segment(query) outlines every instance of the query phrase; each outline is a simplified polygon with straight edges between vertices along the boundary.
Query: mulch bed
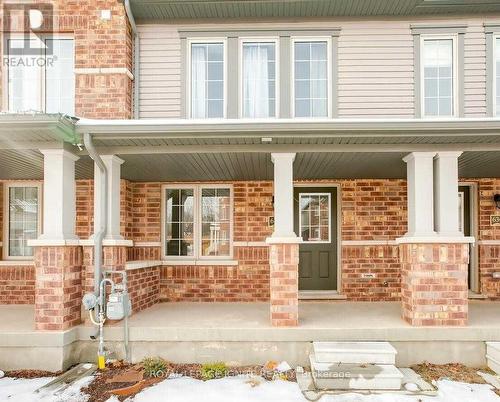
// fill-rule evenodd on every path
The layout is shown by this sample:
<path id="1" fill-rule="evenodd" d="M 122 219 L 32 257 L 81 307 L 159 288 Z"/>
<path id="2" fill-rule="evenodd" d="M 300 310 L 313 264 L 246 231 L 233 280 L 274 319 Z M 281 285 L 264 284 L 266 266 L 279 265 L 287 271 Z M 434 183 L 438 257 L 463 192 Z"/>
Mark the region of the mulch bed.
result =
<path id="1" fill-rule="evenodd" d="M 442 378 L 447 378 L 454 381 L 479 384 L 484 384 L 486 383 L 482 377 L 477 374 L 477 370 L 486 371 L 485 369 L 471 368 L 459 363 L 452 363 L 441 365 L 427 363 L 423 363 L 410 367 L 416 372 L 421 375 L 424 380 L 430 383 L 434 380 L 438 380 Z"/>
<path id="2" fill-rule="evenodd" d="M 11 370 L 13 371 L 9 371 L 5 372 L 5 377 L 20 378 L 28 379 L 46 377 L 54 377 L 58 376 L 63 373 L 61 372 L 53 372 L 41 370 Z"/>
<path id="3" fill-rule="evenodd" d="M 142 371 L 142 364 L 130 364 L 119 361 L 110 365 L 104 370 L 96 372 L 94 381 L 84 388 L 82 388 L 82 393 L 89 395 L 89 402 L 104 402 L 110 398 L 113 389 L 129 387 L 137 383 L 135 382 L 128 382 L 123 383 L 109 382 L 115 376 L 123 374 L 131 370 Z M 201 364 L 184 364 L 168 363 L 165 371 L 161 376 L 155 377 L 148 377 L 144 375 L 143 387 L 138 392 L 145 388 L 152 386 L 166 379 L 169 375 L 174 374 L 185 376 L 201 380 Z M 229 367 L 228 376 L 244 375 L 253 376 L 261 376 L 268 380 L 273 379 L 273 373 L 264 369 L 262 365 L 247 366 Z M 295 370 L 291 370 L 283 375 L 289 381 L 296 381 Z M 135 395 L 137 392 L 124 396 L 116 396 L 121 402 Z"/>

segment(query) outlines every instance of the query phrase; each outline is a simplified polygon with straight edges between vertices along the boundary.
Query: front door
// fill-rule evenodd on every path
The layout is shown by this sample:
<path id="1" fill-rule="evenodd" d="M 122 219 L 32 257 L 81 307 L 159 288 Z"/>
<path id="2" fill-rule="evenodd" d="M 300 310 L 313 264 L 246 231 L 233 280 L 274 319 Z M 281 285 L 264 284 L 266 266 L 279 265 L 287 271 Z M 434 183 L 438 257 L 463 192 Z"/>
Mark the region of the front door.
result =
<path id="1" fill-rule="evenodd" d="M 299 290 L 337 290 L 337 189 L 333 187 L 294 187 L 294 225 L 295 233 L 304 240 L 299 246 Z"/>

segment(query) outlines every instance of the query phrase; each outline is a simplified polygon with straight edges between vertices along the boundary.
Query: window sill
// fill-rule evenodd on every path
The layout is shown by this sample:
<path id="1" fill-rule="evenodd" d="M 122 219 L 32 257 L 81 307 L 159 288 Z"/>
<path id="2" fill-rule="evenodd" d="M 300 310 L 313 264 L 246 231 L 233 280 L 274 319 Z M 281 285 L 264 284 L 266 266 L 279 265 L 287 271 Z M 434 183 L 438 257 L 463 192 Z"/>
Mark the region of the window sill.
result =
<path id="1" fill-rule="evenodd" d="M 176 266 L 183 265 L 206 266 L 234 266 L 238 265 L 238 260 L 231 260 L 227 259 L 221 260 L 213 259 L 215 260 L 188 260 L 177 259 L 173 260 L 162 260 L 160 265 L 167 265 Z"/>
<path id="2" fill-rule="evenodd" d="M 34 266 L 34 264 L 35 264 L 33 260 L 0 260 L 0 266 Z"/>

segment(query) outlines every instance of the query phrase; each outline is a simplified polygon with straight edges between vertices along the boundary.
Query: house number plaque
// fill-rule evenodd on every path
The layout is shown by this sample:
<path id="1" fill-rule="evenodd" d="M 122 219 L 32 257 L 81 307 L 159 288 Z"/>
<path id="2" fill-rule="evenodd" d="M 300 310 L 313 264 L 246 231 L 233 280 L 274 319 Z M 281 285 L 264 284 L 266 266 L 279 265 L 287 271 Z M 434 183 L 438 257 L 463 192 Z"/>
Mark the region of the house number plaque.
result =
<path id="1" fill-rule="evenodd" d="M 500 215 L 490 215 L 490 225 L 500 225 Z"/>

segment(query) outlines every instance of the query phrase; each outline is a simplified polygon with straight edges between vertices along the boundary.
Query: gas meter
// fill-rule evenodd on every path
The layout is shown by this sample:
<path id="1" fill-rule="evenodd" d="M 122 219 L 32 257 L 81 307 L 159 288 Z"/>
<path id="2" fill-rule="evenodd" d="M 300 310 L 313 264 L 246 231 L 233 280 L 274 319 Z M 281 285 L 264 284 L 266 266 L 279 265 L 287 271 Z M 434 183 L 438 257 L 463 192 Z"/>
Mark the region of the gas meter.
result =
<path id="1" fill-rule="evenodd" d="M 131 302 L 128 293 L 120 291 L 113 291 L 109 296 L 108 301 L 106 307 L 106 314 L 108 319 L 115 320 L 120 320 L 127 316 L 131 316 Z"/>

